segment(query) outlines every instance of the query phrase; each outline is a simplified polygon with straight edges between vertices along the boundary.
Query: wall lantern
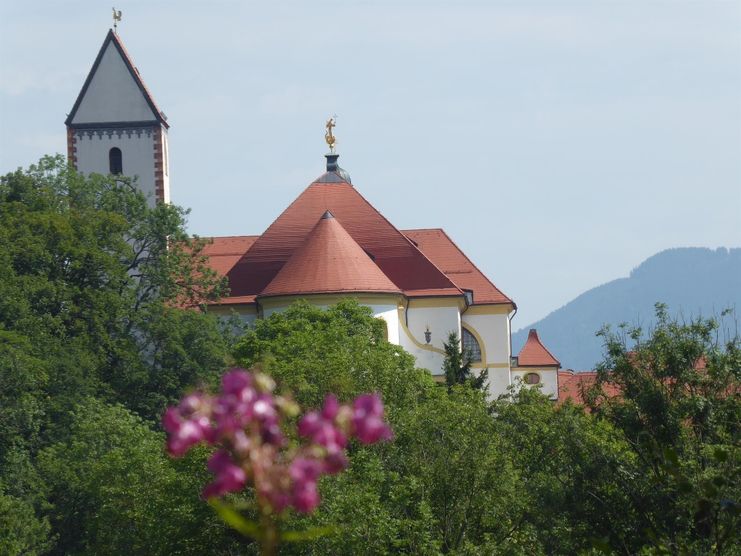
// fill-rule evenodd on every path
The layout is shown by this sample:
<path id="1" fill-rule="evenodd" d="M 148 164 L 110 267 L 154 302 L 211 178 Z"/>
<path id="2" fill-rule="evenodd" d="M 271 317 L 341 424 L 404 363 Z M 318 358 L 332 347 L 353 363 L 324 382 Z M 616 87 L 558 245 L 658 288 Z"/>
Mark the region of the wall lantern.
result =
<path id="1" fill-rule="evenodd" d="M 429 344 L 431 341 L 431 332 L 428 325 L 427 327 L 426 325 L 426 329 L 424 333 L 425 339 L 427 344 Z"/>

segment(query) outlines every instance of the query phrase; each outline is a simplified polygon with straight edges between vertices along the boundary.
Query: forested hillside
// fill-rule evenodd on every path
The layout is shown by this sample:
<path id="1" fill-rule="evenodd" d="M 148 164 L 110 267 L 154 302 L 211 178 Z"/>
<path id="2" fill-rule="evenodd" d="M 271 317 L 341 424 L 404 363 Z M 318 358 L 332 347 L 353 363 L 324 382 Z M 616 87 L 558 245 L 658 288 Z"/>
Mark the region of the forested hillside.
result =
<path id="1" fill-rule="evenodd" d="M 0 555 L 249 555 L 280 542 L 279 554 L 466 554 L 470 555 L 569 554 L 738 554 L 741 523 L 741 429 L 741 341 L 711 320 L 676 323 L 659 309 L 656 331 L 638 345 L 628 338 L 607 334 L 605 359 L 595 387 L 585 395 L 589 409 L 567 403 L 558 407 L 537 391 L 524 389 L 500 400 L 489 400 L 462 369 L 450 368 L 451 384 L 439 385 L 401 347 L 385 342 L 383 323 L 352 299 L 324 310 L 302 301 L 247 328 L 209 316 L 203 305 L 223 293 L 223 283 L 204 266 L 201 242 L 185 235 L 185 211 L 165 204 L 152 209 L 127 180 L 109 176 L 80 177 L 57 156 L 0 178 Z M 329 440 L 342 445 L 339 464 L 319 480 L 320 501 L 270 510 L 265 492 L 243 485 L 281 460 L 269 449 L 260 452 L 263 460 L 224 463 L 229 454 L 248 454 L 259 443 L 292 452 L 299 441 L 290 431 L 267 429 L 270 439 L 244 433 L 259 420 L 264 425 L 275 409 L 264 397 L 242 398 L 250 389 L 229 384 L 246 371 L 223 372 L 232 366 L 261 370 L 260 381 L 279 393 L 287 416 L 325 404 L 313 417 L 317 452 L 304 454 L 301 472 L 281 475 L 286 488 L 317 479 L 316 461 L 329 459 Z M 349 419 L 328 394 L 345 404 L 357 399 L 382 400 L 388 425 L 379 444 L 339 437 L 328 421 Z M 205 425 L 197 404 L 212 399 L 193 390 L 212 390 L 219 383 L 241 393 L 211 403 Z M 229 493 L 225 503 L 201 498 L 204 486 L 228 473 L 243 480 L 208 492 Z M 191 451 L 165 441 L 163 421 L 168 432 L 179 431 Z M 601 392 L 605 382 L 624 394 L 608 399 Z M 455 353 L 446 365 L 467 365 Z M 232 452 L 212 452 L 220 441 Z M 263 543 L 267 529 L 276 535 Z"/>
<path id="2" fill-rule="evenodd" d="M 704 248 L 677 248 L 663 251 L 649 258 L 631 272 L 627 278 L 617 279 L 592 289 L 540 320 L 518 330 L 512 337 L 514 354 L 518 352 L 525 342 L 529 328 L 537 328 L 540 336 L 566 369 L 593 370 L 603 355 L 603 342 L 595 334 L 606 324 L 614 326 L 624 323 L 648 327 L 655 323 L 654 306 L 657 302 L 665 303 L 675 317 L 688 319 L 692 317 L 717 315 L 726 308 L 741 310 L 741 248 L 719 248 L 715 250 Z"/>

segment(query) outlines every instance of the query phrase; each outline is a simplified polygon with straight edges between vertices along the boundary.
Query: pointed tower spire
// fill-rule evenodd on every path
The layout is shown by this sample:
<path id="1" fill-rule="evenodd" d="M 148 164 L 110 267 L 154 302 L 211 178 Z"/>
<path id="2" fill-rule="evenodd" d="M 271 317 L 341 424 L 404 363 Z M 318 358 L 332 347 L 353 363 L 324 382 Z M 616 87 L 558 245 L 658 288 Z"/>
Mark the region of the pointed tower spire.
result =
<path id="1" fill-rule="evenodd" d="M 69 161 L 82 173 L 120 174 L 131 177 L 138 176 L 138 186 L 151 202 L 169 202 L 169 177 L 167 131 L 169 125 L 164 114 L 158 107 L 113 27 L 108 33 L 78 96 L 66 120 Z M 114 24 L 121 19 L 121 12 L 114 9 Z"/>

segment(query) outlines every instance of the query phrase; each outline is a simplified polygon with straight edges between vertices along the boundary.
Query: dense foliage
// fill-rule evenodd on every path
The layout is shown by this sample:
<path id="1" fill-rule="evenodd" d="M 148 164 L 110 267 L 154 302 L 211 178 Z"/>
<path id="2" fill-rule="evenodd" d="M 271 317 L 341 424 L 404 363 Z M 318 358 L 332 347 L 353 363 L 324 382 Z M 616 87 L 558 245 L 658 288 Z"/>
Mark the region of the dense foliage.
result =
<path id="1" fill-rule="evenodd" d="M 298 530 L 333 524 L 339 532 L 305 543 L 285 545 L 285 554 L 597 554 L 738 554 L 741 347 L 735 331 L 719 330 L 715 320 L 676 323 L 661 313 L 653 331 L 604 331 L 606 358 L 586 409 L 572 404 L 556 405 L 532 388 L 492 402 L 468 380 L 451 380 L 447 388 L 416 367 L 412 356 L 385 341 L 382 325 L 366 308 L 347 300 L 325 311 L 302 302 L 258 322 L 234 340 L 233 331 L 199 309 L 199 304 L 221 293 L 222 284 L 204 265 L 201 242 L 185 236 L 183 210 L 169 206 L 148 207 L 127 181 L 97 176 L 82 178 L 57 159 L 44 159 L 37 167 L 7 175 L 0 182 L 0 554 L 244 554 L 258 551 L 224 527 L 198 495 L 210 478 L 204 468 L 208 452 L 199 448 L 179 461 L 166 457 L 159 421 L 164 407 L 195 387 L 212 384 L 227 364 L 262 367 L 305 408 L 319 407 L 329 391 L 345 404 L 364 391 L 381 393 L 396 439 L 379 447 L 350 443 L 348 471 L 320 480 L 321 505 L 313 515 L 290 514 L 288 527 Z M 450 350 L 451 377 L 466 365 Z M 620 397 L 607 396 L 618 387 Z"/>
<path id="2" fill-rule="evenodd" d="M 630 482 L 623 485 L 624 491 L 636 501 L 635 508 L 645 521 L 645 529 L 664 549 L 674 552 L 685 549 L 693 553 L 711 552 L 722 553 L 738 548 L 738 531 L 741 527 L 741 448 L 739 444 L 741 428 L 741 348 L 735 323 L 727 320 L 699 319 L 684 323 L 669 318 L 666 306 L 657 303 L 655 328 L 647 338 L 641 329 L 624 327 L 615 334 L 607 328 L 600 333 L 606 339 L 606 357 L 600 368 L 600 379 L 588 396 L 591 407 L 600 418 L 611 423 L 622 435 L 641 465 L 643 483 Z M 603 387 L 606 383 L 618 388 L 622 396 L 606 396 Z M 735 327 L 720 330 L 720 323 Z"/>
<path id="3" fill-rule="evenodd" d="M 173 465 L 161 456 L 160 436 L 151 430 L 167 404 L 177 399 L 188 385 L 212 381 L 225 364 L 229 339 L 221 329 L 219 321 L 197 309 L 199 304 L 222 293 L 222 282 L 204 265 L 203 242 L 188 238 L 184 228 L 186 212 L 165 204 L 152 209 L 128 180 L 101 176 L 83 177 L 68 168 L 61 157 L 47 157 L 28 170 L 12 172 L 0 180 L 0 482 L 0 515 L 9 521 L 8 534 L 0 543 L 10 553 L 40 553 L 51 547 L 55 553 L 110 553 L 114 546 L 134 546 L 132 528 L 143 530 L 144 515 L 152 519 L 163 512 L 139 513 L 118 495 L 125 492 L 133 498 L 136 481 L 142 483 L 139 502 L 142 507 L 165 503 L 145 498 L 147 485 L 170 479 L 142 474 L 148 467 L 162 474 L 175 473 Z M 132 461 L 122 452 L 114 458 L 112 451 L 125 445 L 151 459 L 150 466 L 126 467 Z M 125 508 L 138 517 L 132 521 L 119 512 Z M 89 443 L 95 432 L 99 438 L 97 449 Z M 155 531 L 165 525 L 152 521 L 149 526 Z M 145 420 L 135 427 L 134 413 Z M 113 428 L 111 418 L 122 425 Z"/>

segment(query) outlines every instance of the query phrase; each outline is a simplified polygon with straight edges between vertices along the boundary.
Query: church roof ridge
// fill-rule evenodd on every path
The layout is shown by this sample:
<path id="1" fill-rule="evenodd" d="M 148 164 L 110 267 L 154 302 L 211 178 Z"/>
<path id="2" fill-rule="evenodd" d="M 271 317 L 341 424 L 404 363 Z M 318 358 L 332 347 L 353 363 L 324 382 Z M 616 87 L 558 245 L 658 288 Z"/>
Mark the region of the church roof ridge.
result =
<path id="1" fill-rule="evenodd" d="M 77 97 L 72 109 L 66 119 L 64 124 L 74 126 L 73 121 L 75 116 L 105 53 L 108 46 L 111 42 L 115 46 L 128 70 L 155 116 L 155 120 L 169 129 L 169 125 L 163 113 L 159 108 L 128 53 L 119 35 L 110 28 L 105 39 L 88 74 L 81 90 Z"/>

